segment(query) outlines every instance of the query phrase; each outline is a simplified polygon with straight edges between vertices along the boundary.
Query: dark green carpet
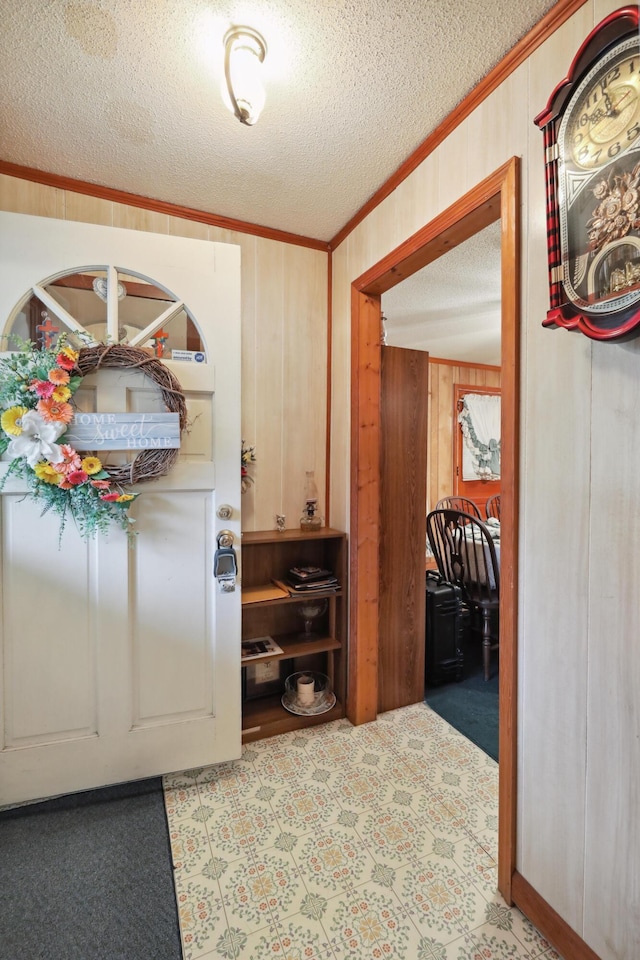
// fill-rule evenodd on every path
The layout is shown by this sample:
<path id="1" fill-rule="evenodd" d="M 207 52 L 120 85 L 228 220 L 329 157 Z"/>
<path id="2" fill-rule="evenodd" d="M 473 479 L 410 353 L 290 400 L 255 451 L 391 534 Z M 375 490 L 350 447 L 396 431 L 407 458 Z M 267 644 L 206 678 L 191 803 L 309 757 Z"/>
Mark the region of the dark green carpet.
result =
<path id="1" fill-rule="evenodd" d="M 495 654 L 492 654 L 491 675 L 488 681 L 484 681 L 481 658 L 478 650 L 479 640 L 475 645 L 471 639 L 464 647 L 464 671 L 463 680 L 458 683 L 454 682 L 426 688 L 424 701 L 439 715 L 496 761 L 498 761 L 498 669 Z"/>
<path id="2" fill-rule="evenodd" d="M 118 785 L 0 812 L 0 959 L 5 960 L 182 960 L 169 843 L 160 777 L 135 783 Z"/>

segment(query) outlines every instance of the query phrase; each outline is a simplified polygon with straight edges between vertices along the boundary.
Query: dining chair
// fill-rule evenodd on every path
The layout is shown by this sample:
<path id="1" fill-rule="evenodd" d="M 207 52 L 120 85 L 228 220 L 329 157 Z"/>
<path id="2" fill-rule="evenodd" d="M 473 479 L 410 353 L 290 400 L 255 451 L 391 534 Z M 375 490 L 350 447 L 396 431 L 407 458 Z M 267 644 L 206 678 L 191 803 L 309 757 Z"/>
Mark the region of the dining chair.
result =
<path id="1" fill-rule="evenodd" d="M 487 499 L 485 507 L 486 515 L 487 519 L 493 518 L 499 520 L 501 519 L 500 515 L 501 507 L 501 494 L 495 494 Z"/>
<path id="2" fill-rule="evenodd" d="M 461 587 L 464 600 L 481 621 L 484 680 L 489 680 L 491 651 L 498 648 L 499 639 L 497 626 L 500 594 L 500 575 L 499 562 L 495 544 L 485 524 L 472 514 L 450 509 L 436 509 L 428 514 L 426 522 L 428 540 L 437 563 L 439 572 L 444 579 Z"/>
<path id="3" fill-rule="evenodd" d="M 456 496 L 450 496 L 441 499 L 437 502 L 434 508 L 435 510 L 442 509 L 446 509 L 455 510 L 467 513 L 477 517 L 478 519 L 482 519 L 481 512 L 475 503 L 467 498 Z"/>

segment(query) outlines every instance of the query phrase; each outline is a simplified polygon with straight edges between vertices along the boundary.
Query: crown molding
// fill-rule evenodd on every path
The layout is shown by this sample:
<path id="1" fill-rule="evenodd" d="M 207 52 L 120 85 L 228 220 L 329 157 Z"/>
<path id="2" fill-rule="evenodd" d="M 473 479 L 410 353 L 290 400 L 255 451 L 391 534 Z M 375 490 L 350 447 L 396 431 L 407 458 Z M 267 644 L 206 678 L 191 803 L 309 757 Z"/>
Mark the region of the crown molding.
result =
<path id="1" fill-rule="evenodd" d="M 328 252 L 330 248 L 326 242 L 276 229 L 209 213 L 204 211 L 130 193 L 101 185 L 15 164 L 0 159 L 0 174 L 38 183 L 52 187 L 185 219 L 236 232 L 248 234 L 276 241 Z"/>

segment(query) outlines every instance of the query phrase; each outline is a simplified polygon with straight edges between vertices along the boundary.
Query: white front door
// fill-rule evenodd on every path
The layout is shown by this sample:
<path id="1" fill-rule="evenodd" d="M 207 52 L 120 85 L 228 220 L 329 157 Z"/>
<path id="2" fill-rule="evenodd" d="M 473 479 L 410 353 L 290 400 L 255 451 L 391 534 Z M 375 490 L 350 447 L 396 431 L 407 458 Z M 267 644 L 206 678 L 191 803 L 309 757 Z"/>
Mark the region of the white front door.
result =
<path id="1" fill-rule="evenodd" d="M 147 344 L 156 332 L 171 336 L 155 340 L 161 350 L 172 343 L 194 359 L 173 360 L 169 350 L 162 359 L 178 378 L 187 401 L 190 426 L 183 436 L 179 459 L 165 477 L 135 487 L 140 494 L 131 511 L 138 534 L 132 547 L 120 528 L 85 542 L 69 521 L 58 546 L 58 519 L 24 496 L 23 482 L 10 479 L 1 494 L 0 576 L 3 607 L 0 642 L 0 805 L 59 794 L 231 759 L 241 754 L 240 654 L 240 591 L 222 592 L 212 575 L 219 529 L 229 529 L 240 547 L 240 251 L 231 245 L 0 212 L 0 324 L 19 332 L 30 325 L 27 310 L 37 308 L 40 320 L 76 334 L 83 328 L 94 338 Z M 80 408 L 108 412 L 161 410 L 158 389 L 150 378 L 125 370 L 104 370 L 85 378 L 77 395 Z M 216 512 L 222 503 L 232 506 L 231 518 L 219 520 Z M 103 278 L 102 290 L 91 290 L 91 278 Z M 194 339 L 204 362 L 194 358 Z M 78 277 L 87 289 L 78 293 Z"/>

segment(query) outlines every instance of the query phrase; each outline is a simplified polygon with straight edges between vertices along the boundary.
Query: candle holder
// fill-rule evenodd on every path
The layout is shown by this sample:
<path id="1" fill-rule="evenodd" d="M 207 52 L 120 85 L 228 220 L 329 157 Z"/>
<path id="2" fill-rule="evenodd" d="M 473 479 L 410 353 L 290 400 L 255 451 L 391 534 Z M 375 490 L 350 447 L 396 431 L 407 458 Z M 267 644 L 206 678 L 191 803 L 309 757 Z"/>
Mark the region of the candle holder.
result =
<path id="1" fill-rule="evenodd" d="M 331 710 L 336 702 L 336 697 L 332 690 L 329 678 L 323 673 L 312 671 L 301 671 L 288 676 L 285 681 L 285 691 L 281 699 L 282 704 L 288 711 L 297 715 L 310 716 L 321 714 Z"/>

